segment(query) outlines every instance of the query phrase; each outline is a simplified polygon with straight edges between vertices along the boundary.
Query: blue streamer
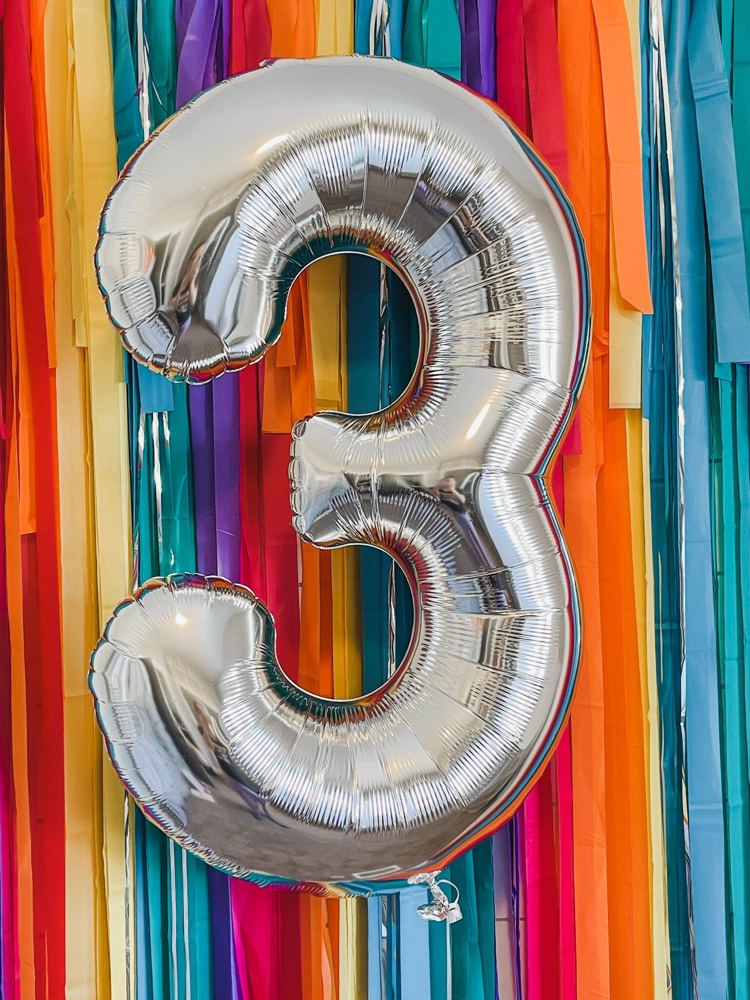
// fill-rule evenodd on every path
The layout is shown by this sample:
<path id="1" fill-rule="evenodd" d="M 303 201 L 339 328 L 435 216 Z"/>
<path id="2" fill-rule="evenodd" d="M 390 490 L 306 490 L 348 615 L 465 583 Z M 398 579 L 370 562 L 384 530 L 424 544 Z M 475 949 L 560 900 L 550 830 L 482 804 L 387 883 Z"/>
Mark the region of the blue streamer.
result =
<path id="1" fill-rule="evenodd" d="M 683 524 L 681 573 L 683 606 L 686 749 L 691 890 L 698 992 L 707 998 L 724 998 L 728 995 L 727 932 L 725 904 L 725 832 L 722 795 L 716 631 L 711 573 L 712 545 L 709 458 L 708 307 L 705 221 L 703 217 L 696 112 L 688 72 L 689 4 L 666 0 L 664 7 L 674 185 L 674 200 L 678 241 L 677 270 L 682 307 L 678 315 L 678 380 L 682 380 L 683 447 L 677 481 L 682 477 Z"/>

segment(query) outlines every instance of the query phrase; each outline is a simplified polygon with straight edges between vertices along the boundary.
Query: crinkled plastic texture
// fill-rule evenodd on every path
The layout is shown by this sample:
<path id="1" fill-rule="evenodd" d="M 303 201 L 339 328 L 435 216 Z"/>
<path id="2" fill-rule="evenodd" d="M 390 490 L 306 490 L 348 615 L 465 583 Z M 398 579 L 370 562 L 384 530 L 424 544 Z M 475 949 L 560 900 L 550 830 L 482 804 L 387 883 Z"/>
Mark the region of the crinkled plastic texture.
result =
<path id="1" fill-rule="evenodd" d="M 373 253 L 396 269 L 412 292 L 421 321 L 422 358 L 411 385 L 396 403 L 374 414 L 318 413 L 295 427 L 290 474 L 293 523 L 305 542 L 327 547 L 364 543 L 384 549 L 399 561 L 411 581 L 415 605 L 413 642 L 397 672 L 377 691 L 344 702 L 313 696 L 290 682 L 276 658 L 272 614 L 247 590 L 221 579 L 187 576 L 151 581 L 119 606 L 92 658 L 90 685 L 113 764 L 145 813 L 180 844 L 232 875 L 324 892 L 363 893 L 392 890 L 416 873 L 439 868 L 494 829 L 517 807 L 550 754 L 570 703 L 579 658 L 580 623 L 574 578 L 544 476 L 564 432 L 581 383 L 589 347 L 589 292 L 584 250 L 572 210 L 547 167 L 493 106 L 433 72 L 379 58 L 345 57 L 277 62 L 208 90 L 166 123 L 129 163 L 105 206 L 97 255 L 98 276 L 113 321 L 137 360 L 171 377 L 198 382 L 257 361 L 279 336 L 289 287 L 305 266 L 326 253 Z"/>

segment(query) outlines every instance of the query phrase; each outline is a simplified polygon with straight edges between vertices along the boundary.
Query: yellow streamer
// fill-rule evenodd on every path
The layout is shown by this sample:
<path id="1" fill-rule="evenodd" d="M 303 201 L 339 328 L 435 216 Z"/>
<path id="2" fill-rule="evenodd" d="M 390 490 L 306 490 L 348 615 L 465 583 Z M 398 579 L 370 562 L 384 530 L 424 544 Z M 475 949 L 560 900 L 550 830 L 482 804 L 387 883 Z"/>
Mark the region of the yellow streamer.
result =
<path id="1" fill-rule="evenodd" d="M 659 714 L 656 669 L 654 615 L 654 582 L 651 534 L 651 510 L 649 476 L 649 440 L 647 423 L 638 412 L 628 413 L 626 426 L 635 578 L 640 585 L 636 589 L 644 714 L 647 742 L 647 781 L 650 842 L 652 930 L 652 954 L 654 973 L 654 1000 L 666 1000 L 672 994 L 669 985 L 669 942 L 666 887 L 665 845 L 663 827 L 662 774 L 659 729 Z"/>
<path id="2" fill-rule="evenodd" d="M 80 314 L 80 288 L 74 289 L 73 270 L 81 256 L 76 236 L 77 220 L 69 215 L 75 167 L 71 107 L 74 64 L 69 42 L 69 9 L 64 5 L 47 5 L 45 16 L 46 93 L 52 208 L 56 267 L 54 317 L 57 366 L 58 451 L 60 486 L 61 597 L 63 650 L 66 856 L 66 923 L 77 930 L 66 941 L 66 997 L 95 997 L 105 1000 L 110 996 L 110 969 L 102 845 L 102 748 L 86 683 L 86 664 L 100 627 L 95 562 L 93 500 L 87 460 L 90 440 L 85 352 L 76 343 L 75 316 Z M 81 939 L 91 943 L 88 948 L 80 948 Z"/>
<path id="3" fill-rule="evenodd" d="M 317 262 L 308 273 L 308 288 L 313 368 L 317 408 L 345 410 L 347 406 L 347 316 L 347 269 L 344 257 L 331 257 Z M 352 548 L 331 552 L 331 581 L 333 624 L 333 688 L 335 697 L 346 698 L 362 692 L 362 675 L 360 590 L 357 552 Z M 366 996 L 366 910 L 351 901 L 342 901 L 339 906 L 339 996 L 348 1000 Z M 349 54 L 353 51 L 353 6 L 349 0 L 320 0 L 316 3 L 317 25 L 317 55 Z"/>
<path id="4" fill-rule="evenodd" d="M 50 82 L 50 98 L 59 135 L 63 114 L 68 128 L 66 143 L 72 154 L 69 164 L 55 167 L 58 213 L 61 198 L 66 200 L 70 219 L 56 235 L 59 268 L 69 261 L 69 295 L 57 305 L 58 335 L 70 364 L 71 394 L 85 382 L 91 424 L 73 429 L 61 445 L 61 470 L 65 467 L 75 435 L 88 446 L 93 503 L 90 512 L 93 529 L 84 542 L 93 549 L 95 570 L 95 603 L 89 618 L 80 619 L 81 634 L 74 630 L 75 613 L 66 597 L 63 610 L 69 614 L 66 655 L 90 640 L 90 629 L 98 633 L 131 584 L 131 575 L 126 394 L 122 370 L 122 349 L 106 316 L 96 282 L 92 259 L 101 207 L 117 175 L 113 111 L 110 40 L 107 6 L 96 0 L 67 0 L 63 14 L 51 9 L 47 29 L 65 40 L 50 49 L 50 66 L 54 68 L 55 80 Z M 132 877 L 126 881 L 124 828 L 125 800 L 121 786 L 108 762 L 101 768 L 99 739 L 90 734 L 87 754 L 85 725 L 76 758 L 86 764 L 75 797 L 82 795 L 86 772 L 94 779 L 88 795 L 95 800 L 101 795 L 102 819 L 84 820 L 77 847 L 71 846 L 70 864 L 93 865 L 94 874 L 103 866 L 106 914 L 100 897 L 86 900 L 93 910 L 88 919 L 96 922 L 97 957 L 95 974 L 77 959 L 76 976 L 96 975 L 101 996 L 107 996 L 106 978 L 115 999 L 134 994 L 133 965 L 129 960 L 129 947 L 134 938 L 132 899 L 126 898 L 126 885 L 132 889 Z M 66 558 L 76 559 L 76 546 L 84 545 L 82 523 L 65 529 Z M 70 714 L 83 710 L 83 690 L 75 694 L 75 677 L 71 678 Z M 85 375 L 80 356 L 75 360 L 75 345 L 85 349 Z M 107 960 L 102 922 L 106 919 Z M 97 841 L 104 856 L 99 861 Z M 70 500 L 83 504 L 74 493 Z"/>

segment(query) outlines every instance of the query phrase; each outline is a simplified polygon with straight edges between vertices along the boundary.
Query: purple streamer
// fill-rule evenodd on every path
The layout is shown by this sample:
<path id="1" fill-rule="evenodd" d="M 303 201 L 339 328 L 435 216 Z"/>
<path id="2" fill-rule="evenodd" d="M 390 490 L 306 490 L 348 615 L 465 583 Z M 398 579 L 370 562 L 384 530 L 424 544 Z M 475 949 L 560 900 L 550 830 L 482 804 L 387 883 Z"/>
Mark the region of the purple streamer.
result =
<path id="1" fill-rule="evenodd" d="M 214 449 L 213 482 L 215 497 L 215 541 L 217 572 L 231 580 L 237 580 L 240 576 L 240 486 L 239 385 L 237 375 L 226 375 L 213 384 L 213 445 Z"/>
<path id="2" fill-rule="evenodd" d="M 190 100 L 203 90 L 217 82 L 220 70 L 217 48 L 220 23 L 222 19 L 222 4 L 216 0 L 177 0 L 175 7 L 175 20 L 179 55 L 177 75 L 176 97 L 178 107 Z"/>
<path id="3" fill-rule="evenodd" d="M 459 0 L 459 18 L 462 42 L 461 57 L 461 80 L 479 93 L 492 99 L 496 99 L 495 49 L 496 44 L 495 33 L 496 0 Z"/>
<path id="4" fill-rule="evenodd" d="M 214 465 L 214 443 L 212 386 L 191 386 L 188 392 L 192 455 L 194 504 L 198 572 L 214 576 L 217 572 L 217 527 L 215 506 Z"/>
<path id="5" fill-rule="evenodd" d="M 496 0 L 478 0 L 479 35 L 482 82 L 482 95 L 495 101 L 497 94 L 496 55 Z"/>
<path id="6" fill-rule="evenodd" d="M 192 451 L 197 554 L 197 570 L 205 575 L 220 573 L 234 580 L 240 576 L 240 480 L 239 385 L 236 377 L 225 377 L 207 386 L 191 386 L 188 394 Z M 230 0 L 175 0 L 175 20 L 178 55 L 176 96 L 178 107 L 226 76 L 229 56 Z M 234 949 L 229 878 L 214 869 L 209 869 L 208 878 L 212 934 L 213 996 L 218 1000 L 239 1000 L 240 995 Z"/>

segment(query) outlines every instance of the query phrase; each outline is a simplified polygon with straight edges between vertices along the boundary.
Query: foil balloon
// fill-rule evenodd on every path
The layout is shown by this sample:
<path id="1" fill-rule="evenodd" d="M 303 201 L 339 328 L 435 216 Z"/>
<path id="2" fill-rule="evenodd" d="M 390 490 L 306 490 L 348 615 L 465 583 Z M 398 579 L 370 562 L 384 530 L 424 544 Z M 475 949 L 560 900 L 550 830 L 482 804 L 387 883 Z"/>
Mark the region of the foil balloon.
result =
<path id="1" fill-rule="evenodd" d="M 304 542 L 326 547 L 360 544 L 381 547 L 400 563 L 412 583 L 416 619 L 410 649 L 395 674 L 378 691 L 344 701 L 314 696 L 290 682 L 276 658 L 272 615 L 248 590 L 217 578 L 178 576 L 149 582 L 117 608 L 92 658 L 90 684 L 113 764 L 143 810 L 171 837 L 212 864 L 238 876 L 352 892 L 380 891 L 439 868 L 497 826 L 520 802 L 551 752 L 571 699 L 579 656 L 580 620 L 573 574 L 544 478 L 580 388 L 589 344 L 588 279 L 581 237 L 568 202 L 547 167 L 493 106 L 431 71 L 371 58 L 343 57 L 279 62 L 216 86 L 179 112 L 132 158 L 105 206 L 97 253 L 98 275 L 112 320 L 135 359 L 170 378 L 199 382 L 258 361 L 279 337 L 290 285 L 313 260 L 332 253 L 373 253 L 396 270 L 411 291 L 421 322 L 422 356 L 411 385 L 394 405 L 369 415 L 318 412 L 294 429 L 290 470 L 292 522 Z"/>

